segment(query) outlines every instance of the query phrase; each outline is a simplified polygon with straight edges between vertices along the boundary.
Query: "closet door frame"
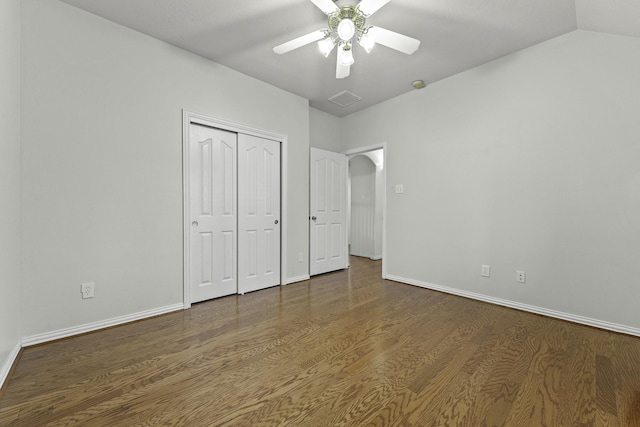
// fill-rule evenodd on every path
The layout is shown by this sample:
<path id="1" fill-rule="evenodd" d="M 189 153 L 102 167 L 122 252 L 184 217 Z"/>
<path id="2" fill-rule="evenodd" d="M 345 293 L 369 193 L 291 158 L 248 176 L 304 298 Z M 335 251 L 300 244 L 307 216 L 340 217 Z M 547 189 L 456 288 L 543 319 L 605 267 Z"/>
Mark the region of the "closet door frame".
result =
<path id="1" fill-rule="evenodd" d="M 285 190 L 287 186 L 287 136 L 233 122 L 216 117 L 212 117 L 189 111 L 183 109 L 183 139 L 182 143 L 183 151 L 183 305 L 185 309 L 191 308 L 190 271 L 190 224 L 189 190 L 190 186 L 189 163 L 189 130 L 192 123 L 198 124 L 232 132 L 278 141 L 281 145 L 280 212 L 280 237 L 281 241 L 280 262 L 280 282 L 282 286 L 286 283 L 284 277 L 287 267 L 286 263 L 287 257 L 287 194 Z"/>

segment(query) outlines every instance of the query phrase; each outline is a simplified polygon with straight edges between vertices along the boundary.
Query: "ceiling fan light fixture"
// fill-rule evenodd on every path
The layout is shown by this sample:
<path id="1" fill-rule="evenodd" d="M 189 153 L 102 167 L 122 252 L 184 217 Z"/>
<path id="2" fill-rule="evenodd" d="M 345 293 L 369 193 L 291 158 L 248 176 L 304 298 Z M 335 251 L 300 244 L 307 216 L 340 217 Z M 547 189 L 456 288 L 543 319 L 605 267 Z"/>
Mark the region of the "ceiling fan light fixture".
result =
<path id="1" fill-rule="evenodd" d="M 343 18 L 339 23 L 337 29 L 337 33 L 341 40 L 346 41 L 350 40 L 353 38 L 356 29 L 355 24 L 351 19 L 347 18 Z"/>
<path id="2" fill-rule="evenodd" d="M 328 37 L 324 39 L 319 41 L 318 42 L 318 46 L 320 50 L 321 53 L 327 58 L 335 46 L 335 43 L 331 37 Z"/>
<path id="3" fill-rule="evenodd" d="M 353 54 L 352 53 L 351 46 L 347 44 L 345 44 L 341 49 L 339 60 L 341 65 L 348 66 L 352 65 L 354 62 Z"/>
<path id="4" fill-rule="evenodd" d="M 350 73 L 350 68 L 354 61 L 352 47 L 357 42 L 368 54 L 378 44 L 382 45 L 407 54 L 413 54 L 418 48 L 421 41 L 399 33 L 379 27 L 367 25 L 367 18 L 386 4 L 391 0 L 310 0 L 328 16 L 327 27 L 296 38 L 273 48 L 274 52 L 278 54 L 283 54 L 311 43 L 316 42 L 321 53 L 327 58 L 337 45 L 336 78 L 341 79 L 348 77 Z"/>
<path id="5" fill-rule="evenodd" d="M 362 48 L 369 54 L 375 45 L 375 39 L 372 34 L 366 33 L 366 32 L 361 35 L 361 36 L 359 40 L 359 43 Z"/>

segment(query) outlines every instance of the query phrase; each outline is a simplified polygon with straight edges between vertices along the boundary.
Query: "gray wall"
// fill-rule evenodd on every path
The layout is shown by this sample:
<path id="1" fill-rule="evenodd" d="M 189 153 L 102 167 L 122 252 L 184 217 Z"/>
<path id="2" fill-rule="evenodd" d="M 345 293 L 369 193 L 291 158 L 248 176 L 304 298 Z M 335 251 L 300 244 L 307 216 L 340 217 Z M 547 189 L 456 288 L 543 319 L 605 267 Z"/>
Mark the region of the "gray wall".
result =
<path id="1" fill-rule="evenodd" d="M 343 118 L 343 150 L 387 141 L 387 274 L 428 286 L 432 284 L 463 292 L 633 328 L 640 328 L 638 305 L 640 298 L 640 119 L 640 39 L 581 31 L 576 31 L 441 81 L 422 90 L 412 92 Z M 492 265 L 492 277 L 486 280 L 480 276 L 480 264 Z M 527 284 L 516 284 L 515 270 L 527 271 Z M 394 184 L 404 184 L 405 194 L 393 194 Z"/>
<path id="2" fill-rule="evenodd" d="M 342 120 L 339 118 L 314 108 L 309 108 L 309 138 L 310 146 L 313 147 L 335 152 L 342 152 L 341 127 Z"/>
<path id="3" fill-rule="evenodd" d="M 14 350 L 18 348 L 20 340 L 20 208 L 20 35 L 20 0 L 2 0 L 0 4 L 0 66 L 0 244 L 0 387 L 9 367 Z"/>
<path id="4" fill-rule="evenodd" d="M 23 149 L 22 181 L 23 227 L 23 338 L 182 303 L 182 108 L 288 136 L 288 152 L 288 268 L 286 278 L 307 275 L 307 262 L 297 262 L 298 251 L 307 254 L 309 116 L 308 101 L 212 62 L 57 1 L 27 0 L 23 2 Z M 95 282 L 95 299 L 80 299 L 80 283 Z"/>

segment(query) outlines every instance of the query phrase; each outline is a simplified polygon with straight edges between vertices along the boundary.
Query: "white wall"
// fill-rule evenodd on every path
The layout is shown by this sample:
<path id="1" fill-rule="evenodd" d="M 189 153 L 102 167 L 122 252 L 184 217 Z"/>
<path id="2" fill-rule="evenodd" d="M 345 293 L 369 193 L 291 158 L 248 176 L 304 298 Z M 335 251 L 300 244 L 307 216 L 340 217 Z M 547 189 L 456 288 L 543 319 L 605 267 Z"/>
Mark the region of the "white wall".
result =
<path id="1" fill-rule="evenodd" d="M 426 285 L 435 284 L 459 291 L 534 306 L 639 330 L 638 302 L 640 298 L 640 166 L 640 39 L 581 31 L 576 31 L 476 68 L 343 118 L 343 140 L 345 150 L 387 140 L 387 273 Z M 491 264 L 492 278 L 480 278 L 480 264 Z M 515 270 L 527 271 L 527 284 L 515 283 Z M 404 184 L 406 193 L 396 195 L 391 191 L 395 184 Z"/>
<path id="2" fill-rule="evenodd" d="M 0 388 L 3 382 L 20 342 L 20 194 L 20 16 L 20 0 L 2 0 L 0 4 L 0 90 L 0 271 Z"/>
<path id="3" fill-rule="evenodd" d="M 340 118 L 334 116 L 314 108 L 309 108 L 309 131 L 310 135 L 309 139 L 311 147 L 322 149 L 335 152 L 342 152 L 341 127 L 341 122 Z"/>
<path id="4" fill-rule="evenodd" d="M 288 277 L 307 275 L 308 265 L 297 261 L 297 253 L 308 251 L 308 172 L 309 122 L 308 101 L 207 60 L 54 0 L 23 0 L 23 162 L 22 166 L 23 240 L 23 333 L 26 337 L 182 303 L 182 108 L 282 134 L 288 135 L 288 250 Z M 95 282 L 95 299 L 80 299 L 80 283 Z"/>

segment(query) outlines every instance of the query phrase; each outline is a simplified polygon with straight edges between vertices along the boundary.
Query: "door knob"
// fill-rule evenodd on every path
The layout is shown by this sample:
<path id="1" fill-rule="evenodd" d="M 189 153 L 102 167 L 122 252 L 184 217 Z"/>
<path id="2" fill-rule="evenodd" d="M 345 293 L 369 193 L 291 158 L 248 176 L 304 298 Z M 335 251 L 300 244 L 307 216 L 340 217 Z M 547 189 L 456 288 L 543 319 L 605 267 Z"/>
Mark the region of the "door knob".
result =
<path id="1" fill-rule="evenodd" d="M 311 219 L 314 221 L 316 221 L 317 217 L 316 216 L 312 216 Z"/>
<path id="2" fill-rule="evenodd" d="M 276 223 L 276 225 L 280 222 L 276 219 L 274 222 L 275 225 Z"/>
<path id="3" fill-rule="evenodd" d="M 195 228 L 196 226 L 197 228 L 199 224 L 198 221 L 193 221 L 191 225 Z"/>

